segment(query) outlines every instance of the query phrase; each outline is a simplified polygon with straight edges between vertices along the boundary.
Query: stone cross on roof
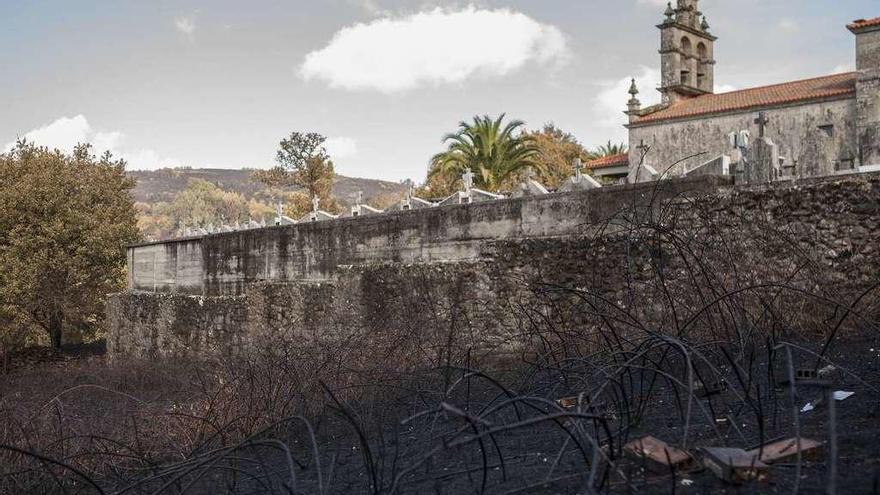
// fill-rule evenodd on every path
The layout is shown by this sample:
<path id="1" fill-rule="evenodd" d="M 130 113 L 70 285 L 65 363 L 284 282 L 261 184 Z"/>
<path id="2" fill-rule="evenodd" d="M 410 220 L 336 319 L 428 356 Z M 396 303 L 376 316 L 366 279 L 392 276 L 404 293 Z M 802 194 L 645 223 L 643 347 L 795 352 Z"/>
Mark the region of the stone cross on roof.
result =
<path id="1" fill-rule="evenodd" d="M 316 213 L 320 210 L 319 209 L 320 199 L 315 195 L 314 194 L 312 198 L 313 212 Z"/>
<path id="2" fill-rule="evenodd" d="M 534 170 L 531 166 L 529 166 L 525 168 L 524 174 L 526 181 L 532 180 L 535 178 L 536 174 Z"/>
<path id="3" fill-rule="evenodd" d="M 356 203 L 359 207 L 362 203 L 363 199 L 363 191 L 358 191 L 357 194 L 356 199 Z"/>
<path id="4" fill-rule="evenodd" d="M 464 184 L 465 191 L 469 193 L 473 186 L 474 173 L 468 168 L 462 175 L 462 179 Z"/>

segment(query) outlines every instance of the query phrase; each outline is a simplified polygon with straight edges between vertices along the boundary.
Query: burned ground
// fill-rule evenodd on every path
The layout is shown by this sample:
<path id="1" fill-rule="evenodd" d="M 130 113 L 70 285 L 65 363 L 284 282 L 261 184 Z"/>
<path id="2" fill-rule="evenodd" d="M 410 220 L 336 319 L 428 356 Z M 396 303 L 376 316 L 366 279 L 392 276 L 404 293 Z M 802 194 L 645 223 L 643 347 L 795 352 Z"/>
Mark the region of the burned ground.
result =
<path id="1" fill-rule="evenodd" d="M 770 221 L 769 216 L 794 218 L 789 202 L 763 203 L 752 216 L 736 216 L 709 200 L 689 198 L 614 214 L 615 235 L 606 235 L 597 224 L 594 237 L 493 246 L 508 278 L 496 273 L 491 305 L 479 298 L 486 286 L 467 277 L 449 276 L 449 289 L 458 297 L 438 302 L 424 284 L 401 284 L 433 266 L 390 272 L 381 267 L 363 271 L 365 319 L 345 318 L 345 312 L 331 313 L 334 332 L 279 332 L 245 352 L 200 360 L 92 360 L 12 372 L 0 386 L 0 490 L 9 492 L 139 493 L 876 493 L 880 463 L 877 423 L 880 405 L 880 292 L 875 243 L 865 241 L 877 222 L 873 205 L 856 212 L 848 201 L 827 205 L 846 208 L 836 228 Z M 731 486 L 694 462 L 693 470 L 649 474 L 646 461 L 620 455 L 625 445 L 648 434 L 699 458 L 703 447 L 753 448 L 779 439 L 799 436 L 823 442 L 823 449 L 770 465 L 766 479 Z M 834 390 L 856 393 L 842 401 L 816 400 Z M 564 259 L 561 270 L 542 270 L 548 258 Z M 498 327 L 489 339 L 479 330 Z"/>

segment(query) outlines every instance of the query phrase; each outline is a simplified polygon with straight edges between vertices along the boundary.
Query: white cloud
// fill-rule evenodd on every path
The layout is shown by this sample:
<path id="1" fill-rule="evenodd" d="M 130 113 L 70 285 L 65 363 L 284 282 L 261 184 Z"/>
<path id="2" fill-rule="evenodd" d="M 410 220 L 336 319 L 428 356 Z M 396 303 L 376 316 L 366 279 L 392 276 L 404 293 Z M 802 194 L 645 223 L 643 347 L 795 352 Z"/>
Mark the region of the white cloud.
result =
<path id="1" fill-rule="evenodd" d="M 111 131 L 107 132 L 94 129 L 83 114 L 72 117 L 62 117 L 49 124 L 32 130 L 26 133 L 21 137 L 37 145 L 60 150 L 67 153 L 71 152 L 77 144 L 84 143 L 92 144 L 94 153 L 99 155 L 109 150 L 116 158 L 122 158 L 127 161 L 129 169 L 154 169 L 166 167 L 177 167 L 183 165 L 180 161 L 172 158 L 162 157 L 152 149 L 132 149 L 124 146 L 125 134 L 119 131 Z M 7 152 L 15 146 L 15 140 L 4 146 L 3 151 Z"/>
<path id="2" fill-rule="evenodd" d="M 792 33 L 796 32 L 800 30 L 800 24 L 796 20 L 789 18 L 784 18 L 779 21 L 778 26 L 779 29 L 787 33 Z"/>
<path id="3" fill-rule="evenodd" d="M 326 47 L 308 54 L 298 70 L 304 80 L 318 79 L 326 81 L 331 87 L 349 90 L 375 90 L 386 93 L 405 91 L 426 85 L 457 84 L 476 76 L 495 77 L 507 75 L 520 69 L 530 62 L 545 64 L 563 63 L 569 57 L 565 35 L 556 27 L 540 23 L 521 13 L 506 9 L 486 10 L 471 6 L 457 11 L 440 8 L 403 17 L 386 17 L 367 23 L 359 23 L 339 30 Z"/>
<path id="4" fill-rule="evenodd" d="M 346 137 L 331 137 L 325 141 L 324 146 L 327 152 L 333 160 L 339 160 L 352 157 L 357 155 L 357 144 L 354 139 Z"/>
<path id="5" fill-rule="evenodd" d="M 191 17 L 185 17 L 181 16 L 174 19 L 174 25 L 177 30 L 181 33 L 191 38 L 194 35 L 196 28 L 195 20 Z"/>

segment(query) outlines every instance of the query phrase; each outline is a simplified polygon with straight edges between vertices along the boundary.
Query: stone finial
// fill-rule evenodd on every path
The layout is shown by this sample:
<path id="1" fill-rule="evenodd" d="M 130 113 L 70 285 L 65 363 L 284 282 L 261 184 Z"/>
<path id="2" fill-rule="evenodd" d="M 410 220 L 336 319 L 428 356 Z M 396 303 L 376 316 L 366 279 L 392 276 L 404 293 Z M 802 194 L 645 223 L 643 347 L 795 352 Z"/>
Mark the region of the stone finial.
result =
<path id="1" fill-rule="evenodd" d="M 359 206 L 362 204 L 363 198 L 363 191 L 358 191 L 356 195 L 356 205 Z"/>
<path id="2" fill-rule="evenodd" d="M 701 29 L 705 32 L 709 32 L 710 28 L 710 26 L 707 20 L 706 16 L 703 16 L 701 24 Z"/>
<path id="3" fill-rule="evenodd" d="M 666 23 L 672 23 L 674 20 L 675 11 L 672 6 L 671 2 L 667 2 L 667 7 L 664 13 L 665 17 L 666 17 L 665 22 Z"/>
<path id="4" fill-rule="evenodd" d="M 320 199 L 315 195 L 313 195 L 312 200 L 313 209 L 313 213 L 317 213 L 319 210 Z"/>
<path id="5" fill-rule="evenodd" d="M 639 93 L 636 83 L 635 79 L 633 77 L 630 88 L 628 92 L 631 96 L 631 97 L 627 104 L 627 114 L 629 114 L 632 120 L 638 113 L 641 109 L 641 103 L 637 96 Z"/>

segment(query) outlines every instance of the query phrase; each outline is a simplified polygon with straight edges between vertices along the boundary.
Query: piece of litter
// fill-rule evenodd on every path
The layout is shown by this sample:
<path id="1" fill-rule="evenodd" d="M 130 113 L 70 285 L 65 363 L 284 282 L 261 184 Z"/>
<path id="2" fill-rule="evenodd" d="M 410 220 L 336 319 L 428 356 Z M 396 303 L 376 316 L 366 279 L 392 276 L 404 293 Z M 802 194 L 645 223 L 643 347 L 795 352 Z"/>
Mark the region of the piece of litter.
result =
<path id="1" fill-rule="evenodd" d="M 838 401 L 842 401 L 847 399 L 853 395 L 854 395 L 854 392 L 840 391 L 835 391 L 834 394 L 834 399 Z"/>
<path id="2" fill-rule="evenodd" d="M 809 412 L 815 409 L 815 405 L 814 407 L 813 403 L 807 403 L 801 410 L 802 413 Z"/>
<path id="3" fill-rule="evenodd" d="M 693 480 L 689 479 L 682 479 L 681 484 L 684 486 L 690 486 L 694 483 Z"/>

